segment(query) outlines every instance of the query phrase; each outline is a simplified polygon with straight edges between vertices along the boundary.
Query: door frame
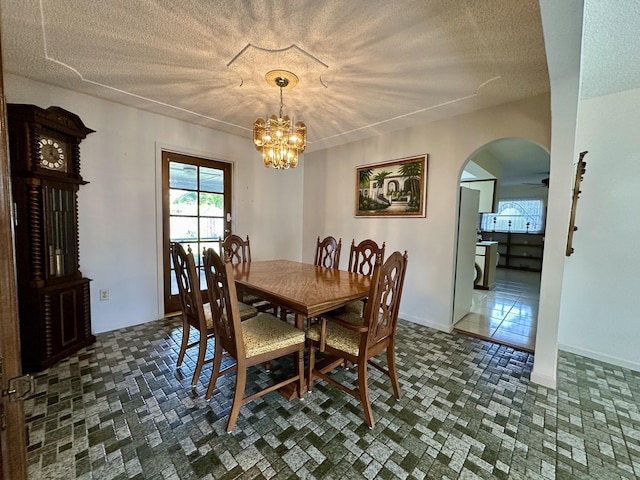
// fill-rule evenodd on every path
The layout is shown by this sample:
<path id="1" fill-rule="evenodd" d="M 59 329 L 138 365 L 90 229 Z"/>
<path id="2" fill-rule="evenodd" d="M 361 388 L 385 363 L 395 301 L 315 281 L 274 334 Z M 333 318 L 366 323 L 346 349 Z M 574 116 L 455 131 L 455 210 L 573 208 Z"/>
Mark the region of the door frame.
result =
<path id="1" fill-rule="evenodd" d="M 179 299 L 175 298 L 172 308 L 167 308 L 168 297 L 167 292 L 171 284 L 171 279 L 168 274 L 171 270 L 171 262 L 169 250 L 170 240 L 168 234 L 170 216 L 168 207 L 169 199 L 169 188 L 165 189 L 165 181 L 168 181 L 169 173 L 169 160 L 182 161 L 209 168 L 219 168 L 225 171 L 224 185 L 225 201 L 223 216 L 223 225 L 224 237 L 231 233 L 233 193 L 232 189 L 233 181 L 233 162 L 206 157 L 198 154 L 179 153 L 172 149 L 161 148 L 159 154 L 161 167 L 160 172 L 160 188 L 161 196 L 160 215 L 162 220 L 160 230 L 160 241 L 161 263 L 162 267 L 160 276 L 162 293 L 160 297 L 162 301 L 160 313 L 163 316 L 180 310 Z M 203 291 L 204 299 L 208 293 Z"/>
<path id="2" fill-rule="evenodd" d="M 7 479 L 26 480 L 27 474 L 26 449 L 27 445 L 23 401 L 2 395 L 2 391 L 7 390 L 7 380 L 22 375 L 22 365 L 20 351 L 19 326 L 15 257 L 14 243 L 11 186 L 7 132 L 7 121 L 2 68 L 2 61 L 0 52 L 0 220 L 0 303 L 3 307 L 0 311 L 0 358 L 2 358 L 3 374 L 0 383 L 0 409 L 4 414 L 5 429 L 0 429 L 0 480 Z"/>

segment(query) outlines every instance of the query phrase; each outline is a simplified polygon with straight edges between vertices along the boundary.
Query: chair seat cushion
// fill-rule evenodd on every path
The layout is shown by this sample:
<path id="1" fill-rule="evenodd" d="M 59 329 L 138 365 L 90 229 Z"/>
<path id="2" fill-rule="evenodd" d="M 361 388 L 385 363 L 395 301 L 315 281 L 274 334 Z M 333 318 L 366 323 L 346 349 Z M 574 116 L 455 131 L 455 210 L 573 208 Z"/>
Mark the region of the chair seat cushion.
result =
<path id="1" fill-rule="evenodd" d="M 241 321 L 248 319 L 257 315 L 258 311 L 255 307 L 245 304 L 241 302 L 238 302 L 239 310 Z M 203 306 L 206 323 L 208 329 L 210 330 L 214 328 L 211 307 L 209 303 L 203 304 Z"/>
<path id="2" fill-rule="evenodd" d="M 209 303 L 207 303 L 203 305 L 203 308 L 207 327 L 210 330 L 214 328 L 212 314 L 211 307 Z"/>
<path id="3" fill-rule="evenodd" d="M 255 307 L 242 302 L 238 302 L 239 310 L 241 321 L 243 321 L 255 316 L 258 314 L 258 310 Z"/>
<path id="4" fill-rule="evenodd" d="M 356 325 L 360 325 L 364 323 L 364 319 L 361 314 L 359 314 L 351 312 L 347 312 L 338 316 L 338 318 L 339 318 L 351 324 Z"/>
<path id="5" fill-rule="evenodd" d="M 331 321 L 327 321 L 326 330 L 325 344 L 331 347 L 345 352 L 354 356 L 358 356 L 359 350 L 360 333 L 348 329 Z M 313 341 L 320 342 L 321 324 L 312 324 L 307 330 L 306 336 Z"/>
<path id="6" fill-rule="evenodd" d="M 242 295 L 242 299 L 245 303 L 250 304 L 251 304 L 263 301 L 264 300 L 255 295 L 246 293 Z"/>
<path id="7" fill-rule="evenodd" d="M 305 334 L 304 332 L 268 313 L 261 313 L 241 323 L 244 342 L 245 354 L 247 358 L 284 348 L 298 344 L 304 344 L 305 340 Z"/>
<path id="8" fill-rule="evenodd" d="M 355 300 L 347 303 L 344 308 L 346 313 L 353 313 L 362 316 L 364 312 L 364 304 L 363 300 Z"/>

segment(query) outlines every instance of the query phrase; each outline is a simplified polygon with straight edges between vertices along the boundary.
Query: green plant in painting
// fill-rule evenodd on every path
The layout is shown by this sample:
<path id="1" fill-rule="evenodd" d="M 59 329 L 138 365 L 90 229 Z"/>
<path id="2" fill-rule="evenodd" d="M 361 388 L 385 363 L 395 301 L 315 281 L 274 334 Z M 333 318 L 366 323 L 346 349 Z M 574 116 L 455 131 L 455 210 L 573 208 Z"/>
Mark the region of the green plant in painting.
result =
<path id="1" fill-rule="evenodd" d="M 359 187 L 362 188 L 369 188 L 370 183 L 370 179 L 373 171 L 372 169 L 364 169 L 359 171 Z"/>
<path id="2" fill-rule="evenodd" d="M 399 171 L 400 175 L 405 179 L 405 190 L 408 185 L 411 195 L 411 199 L 409 203 L 408 210 L 415 211 L 419 210 L 420 196 L 420 186 L 419 181 L 421 174 L 421 162 L 410 162 L 412 163 L 407 163 L 400 166 Z"/>
<path id="3" fill-rule="evenodd" d="M 373 179 L 377 186 L 377 196 L 380 196 L 380 190 L 382 189 L 384 182 L 385 178 L 392 174 L 391 173 L 391 172 L 383 170 L 375 175 Z"/>

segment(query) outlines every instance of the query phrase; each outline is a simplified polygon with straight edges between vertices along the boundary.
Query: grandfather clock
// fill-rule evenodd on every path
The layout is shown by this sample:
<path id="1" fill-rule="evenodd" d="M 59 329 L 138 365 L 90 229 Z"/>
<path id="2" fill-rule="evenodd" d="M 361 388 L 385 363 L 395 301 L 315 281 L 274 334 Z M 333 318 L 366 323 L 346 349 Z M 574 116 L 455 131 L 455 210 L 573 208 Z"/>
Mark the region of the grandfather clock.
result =
<path id="1" fill-rule="evenodd" d="M 15 213 L 15 242 L 22 355 L 24 371 L 38 371 L 48 367 L 81 348 L 95 342 L 95 337 L 91 334 L 89 278 L 83 278 L 79 268 L 78 205 L 77 193 L 80 186 L 86 184 L 80 174 L 80 142 L 93 131 L 85 126 L 78 116 L 59 107 L 40 108 L 34 105 L 8 104 L 7 109 L 12 185 Z"/>

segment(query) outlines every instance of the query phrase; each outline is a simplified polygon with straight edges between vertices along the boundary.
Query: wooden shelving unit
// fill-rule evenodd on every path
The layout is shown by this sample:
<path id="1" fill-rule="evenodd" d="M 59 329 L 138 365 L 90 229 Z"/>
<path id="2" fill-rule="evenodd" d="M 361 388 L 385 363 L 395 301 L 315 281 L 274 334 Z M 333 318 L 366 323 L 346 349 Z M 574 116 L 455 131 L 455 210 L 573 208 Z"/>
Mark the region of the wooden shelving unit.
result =
<path id="1" fill-rule="evenodd" d="M 542 261 L 544 245 L 544 233 L 490 232 L 483 231 L 482 236 L 484 241 L 498 241 L 498 246 L 499 260 L 498 267 L 511 269 L 540 272 L 542 267 Z"/>

